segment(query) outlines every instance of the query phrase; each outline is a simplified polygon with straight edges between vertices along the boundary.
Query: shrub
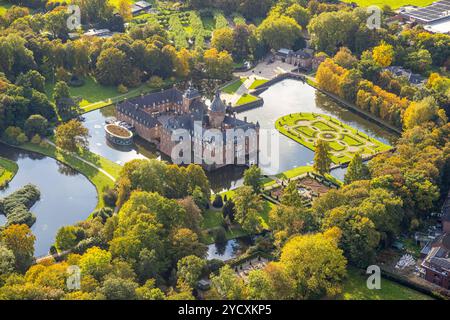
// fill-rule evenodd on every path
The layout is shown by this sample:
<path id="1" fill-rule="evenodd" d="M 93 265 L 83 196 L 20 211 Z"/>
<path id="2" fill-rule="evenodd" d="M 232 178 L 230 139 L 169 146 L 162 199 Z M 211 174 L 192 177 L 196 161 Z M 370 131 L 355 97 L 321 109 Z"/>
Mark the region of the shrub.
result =
<path id="1" fill-rule="evenodd" d="M 32 144 L 39 145 L 42 141 L 41 137 L 38 135 L 40 134 L 36 134 L 32 137 L 31 142 Z"/>
<path id="2" fill-rule="evenodd" d="M 17 137 L 17 144 L 20 144 L 18 145 L 26 143 L 28 140 L 27 135 L 26 137 L 25 133 L 21 132 L 23 133 L 20 133 Z"/>
<path id="3" fill-rule="evenodd" d="M 28 184 L 9 195 L 0 200 L 0 212 L 7 217 L 7 225 L 16 224 L 25 224 L 31 227 L 34 223 L 36 219 L 35 217 L 29 210 L 35 203 L 40 197 L 40 193 L 38 188 L 32 184 Z"/>
<path id="4" fill-rule="evenodd" d="M 92 217 L 95 218 L 100 217 L 104 223 L 109 217 L 111 217 L 113 214 L 113 209 L 108 207 L 105 207 L 98 209 L 93 212 Z"/>
<path id="5" fill-rule="evenodd" d="M 44 135 L 46 134 L 49 127 L 47 119 L 40 115 L 36 114 L 32 115 L 25 121 L 24 130 L 27 136 L 30 137 L 34 136 L 36 134 L 40 135 Z"/>
<path id="6" fill-rule="evenodd" d="M 117 91 L 118 93 L 123 94 L 127 93 L 128 92 L 128 88 L 125 85 L 121 84 L 119 86 L 118 84 Z"/>
<path id="7" fill-rule="evenodd" d="M 148 80 L 147 85 L 151 88 L 161 88 L 164 84 L 164 82 L 162 78 L 158 76 L 153 76 Z"/>
<path id="8" fill-rule="evenodd" d="M 116 190 L 109 188 L 108 188 L 104 190 L 102 197 L 104 202 L 106 206 L 111 207 L 115 207 L 115 206 L 117 199 L 117 194 Z"/>
<path id="9" fill-rule="evenodd" d="M 222 196 L 220 194 L 216 194 L 215 198 L 212 204 L 215 208 L 222 208 L 223 204 Z"/>
<path id="10" fill-rule="evenodd" d="M 13 126 L 10 126 L 4 131 L 3 138 L 7 143 L 11 144 L 16 145 L 20 144 L 18 140 L 18 138 L 23 132 L 21 128 Z"/>

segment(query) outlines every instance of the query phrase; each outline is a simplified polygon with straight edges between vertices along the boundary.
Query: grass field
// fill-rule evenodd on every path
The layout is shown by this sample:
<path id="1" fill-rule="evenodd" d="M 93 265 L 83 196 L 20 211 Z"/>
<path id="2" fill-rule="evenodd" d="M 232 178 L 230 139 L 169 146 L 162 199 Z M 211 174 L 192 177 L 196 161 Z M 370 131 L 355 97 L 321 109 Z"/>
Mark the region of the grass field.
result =
<path id="1" fill-rule="evenodd" d="M 249 89 L 254 89 L 259 86 L 267 82 L 269 80 L 263 79 L 255 79 L 251 85 L 250 85 Z"/>
<path id="2" fill-rule="evenodd" d="M 221 89 L 222 92 L 229 94 L 234 94 L 241 86 L 245 81 L 246 80 L 245 78 L 241 78 L 229 84 Z"/>
<path id="3" fill-rule="evenodd" d="M 16 174 L 18 169 L 18 165 L 13 161 L 0 157 L 0 188 L 2 188 L 6 186 L 12 179 L 15 175 Z"/>
<path id="4" fill-rule="evenodd" d="M 384 278 L 381 279 L 381 290 L 369 290 L 366 285 L 367 277 L 355 268 L 349 267 L 347 280 L 344 282 L 343 291 L 339 299 L 348 300 L 432 300 L 433 298 L 414 290 Z"/>
<path id="5" fill-rule="evenodd" d="M 143 93 L 147 93 L 171 86 L 174 82 L 170 80 L 165 80 L 162 87 L 153 88 L 145 84 L 140 85 L 139 87 L 130 89 L 126 94 L 118 94 L 116 87 L 104 86 L 96 82 L 96 80 L 92 77 L 86 77 L 84 86 L 78 87 L 69 87 L 69 91 L 72 97 L 81 99 L 80 103 L 80 107 L 84 113 L 98 109 L 112 104 L 121 101 L 126 98 L 133 98 Z M 53 90 L 55 83 L 46 83 L 46 92 L 48 97 L 52 99 Z"/>
<path id="6" fill-rule="evenodd" d="M 377 153 L 389 150 L 391 147 L 373 138 L 371 138 L 365 134 L 327 115 L 307 113 L 294 113 L 282 117 L 277 120 L 275 126 L 281 133 L 297 142 L 314 151 L 317 140 L 324 140 L 329 144 L 330 150 L 330 157 L 333 162 L 337 164 L 345 163 L 350 161 L 356 153 L 360 153 L 364 157 L 368 157 Z"/>
<path id="7" fill-rule="evenodd" d="M 343 0 L 343 2 L 351 3 L 353 2 L 358 4 L 358 6 L 365 7 L 371 6 L 372 5 L 376 5 L 381 7 L 385 5 L 389 6 L 393 9 L 397 9 L 403 6 L 410 5 L 414 5 L 419 7 L 423 7 L 431 4 L 437 0 Z"/>

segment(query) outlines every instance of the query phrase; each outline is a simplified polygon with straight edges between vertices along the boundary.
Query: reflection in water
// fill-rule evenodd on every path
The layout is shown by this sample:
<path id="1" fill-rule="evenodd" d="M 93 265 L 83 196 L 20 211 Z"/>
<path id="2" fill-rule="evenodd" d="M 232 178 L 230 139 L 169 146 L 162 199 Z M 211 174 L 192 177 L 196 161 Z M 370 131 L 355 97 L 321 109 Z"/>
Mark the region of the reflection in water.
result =
<path id="1" fill-rule="evenodd" d="M 208 246 L 207 259 L 209 260 L 216 259 L 220 260 L 225 261 L 232 259 L 240 255 L 245 252 L 250 245 L 254 244 L 254 240 L 250 237 L 240 237 L 242 238 L 232 239 L 223 244 L 212 244 Z"/>
<path id="2" fill-rule="evenodd" d="M 39 189 L 41 193 L 41 199 L 30 209 L 36 216 L 36 222 L 31 229 L 36 237 L 35 250 L 35 255 L 39 256 L 47 253 L 54 240 L 57 231 L 61 226 L 70 225 L 82 220 L 86 219 L 96 206 L 97 200 L 96 188 L 85 177 L 53 159 L 33 153 L 17 149 L 1 144 L 0 145 L 0 155 L 17 162 L 19 169 L 16 175 L 7 188 L 0 191 L 0 197 L 6 196 L 21 187 L 29 183 L 36 185 Z M 0 214 L 0 224 L 5 222 L 5 217 Z"/>
<path id="3" fill-rule="evenodd" d="M 331 116 L 385 143 L 393 143 L 397 136 L 374 123 L 344 108 L 326 96 L 307 84 L 294 80 L 285 80 L 272 86 L 260 96 L 264 99 L 264 106 L 238 114 L 237 117 L 241 119 L 245 117 L 250 121 L 260 123 L 262 129 L 270 129 L 266 142 L 274 139 L 278 141 L 278 145 L 274 148 L 266 148 L 262 145 L 264 136 L 260 136 L 260 165 L 264 174 L 270 175 L 282 172 L 299 166 L 312 165 L 314 154 L 311 150 L 282 135 L 274 128 L 274 124 L 277 119 L 290 113 L 305 112 L 323 113 Z M 105 118 L 115 115 L 114 105 L 84 115 L 86 120 L 85 124 L 89 129 L 91 136 L 89 140 L 91 150 L 120 164 L 138 158 L 161 158 L 169 161 L 168 157 L 163 156 L 156 150 L 155 146 L 139 138 L 135 138 L 135 144 L 130 149 L 124 150 L 107 145 L 103 128 Z M 242 175 L 244 168 L 230 166 L 208 173 L 213 191 L 220 191 L 236 187 L 242 184 Z M 333 175 L 342 179 L 346 169 L 332 170 Z"/>

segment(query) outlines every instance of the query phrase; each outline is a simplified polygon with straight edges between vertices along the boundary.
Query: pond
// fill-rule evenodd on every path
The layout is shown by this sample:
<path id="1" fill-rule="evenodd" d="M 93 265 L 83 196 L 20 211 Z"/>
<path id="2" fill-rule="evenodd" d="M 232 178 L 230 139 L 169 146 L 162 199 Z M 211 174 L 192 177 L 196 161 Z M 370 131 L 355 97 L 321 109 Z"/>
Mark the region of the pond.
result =
<path id="1" fill-rule="evenodd" d="M 282 172 L 299 166 L 312 165 L 314 152 L 279 133 L 274 127 L 275 121 L 280 117 L 291 113 L 302 112 L 310 112 L 327 114 L 385 143 L 394 143 L 396 135 L 374 123 L 352 112 L 341 106 L 309 85 L 296 80 L 285 80 L 272 86 L 260 96 L 264 99 L 264 106 L 237 114 L 238 118 L 254 122 L 259 121 L 262 129 L 269 129 L 271 135 L 279 141 L 276 153 L 262 148 L 260 154 L 260 164 L 264 174 L 270 175 Z M 91 150 L 120 164 L 136 158 L 161 158 L 161 154 L 153 147 L 155 146 L 136 137 L 134 146 L 126 148 L 118 148 L 107 143 L 103 127 L 105 119 L 115 114 L 114 106 L 94 111 L 84 115 L 86 124 L 91 136 L 89 140 Z M 216 192 L 241 186 L 244 168 L 229 166 L 208 174 L 212 189 Z M 332 170 L 333 175 L 342 180 L 346 169 Z"/>
<path id="2" fill-rule="evenodd" d="M 240 238 L 232 239 L 223 244 L 216 243 L 208 245 L 207 260 L 217 259 L 219 260 L 226 261 L 237 257 L 246 251 L 247 248 L 255 242 L 249 237 L 242 237 Z"/>
<path id="3" fill-rule="evenodd" d="M 18 172 L 6 189 L 0 191 L 0 198 L 7 195 L 29 183 L 36 185 L 40 189 L 41 199 L 30 209 L 36 215 L 36 222 L 31 229 L 36 237 L 35 250 L 35 257 L 47 254 L 50 247 L 54 242 L 56 233 L 61 226 L 70 225 L 87 218 L 97 205 L 97 196 L 96 189 L 87 178 L 65 165 L 51 158 L 0 144 L 0 155 L 16 162 L 19 167 Z M 6 218 L 0 214 L 0 226 L 6 222 Z"/>

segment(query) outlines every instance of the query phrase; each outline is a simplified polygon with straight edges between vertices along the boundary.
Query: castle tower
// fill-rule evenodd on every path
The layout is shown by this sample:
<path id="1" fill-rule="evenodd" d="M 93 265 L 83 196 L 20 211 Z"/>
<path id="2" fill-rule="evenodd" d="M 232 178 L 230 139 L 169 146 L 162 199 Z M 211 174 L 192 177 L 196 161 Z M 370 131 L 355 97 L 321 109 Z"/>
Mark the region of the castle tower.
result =
<path id="1" fill-rule="evenodd" d="M 188 113 L 189 112 L 189 108 L 193 100 L 198 99 L 196 98 L 201 98 L 199 91 L 192 86 L 192 84 L 191 82 L 187 90 L 184 92 L 183 97 L 182 108 L 184 113 Z"/>
<path id="2" fill-rule="evenodd" d="M 209 117 L 211 126 L 215 128 L 219 128 L 221 127 L 225 117 L 226 109 L 225 103 L 221 100 L 219 91 L 216 91 L 215 97 L 214 98 L 210 106 L 209 111 Z"/>

